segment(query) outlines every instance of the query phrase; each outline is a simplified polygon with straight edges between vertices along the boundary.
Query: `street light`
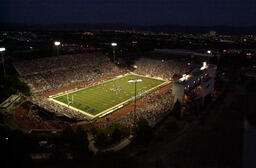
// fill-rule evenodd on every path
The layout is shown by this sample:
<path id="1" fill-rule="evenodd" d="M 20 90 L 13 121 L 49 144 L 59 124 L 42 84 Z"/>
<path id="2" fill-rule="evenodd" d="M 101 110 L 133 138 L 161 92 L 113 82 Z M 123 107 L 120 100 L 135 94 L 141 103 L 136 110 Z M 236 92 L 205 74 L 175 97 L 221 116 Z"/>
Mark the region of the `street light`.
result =
<path id="1" fill-rule="evenodd" d="M 135 79 L 133 80 L 129 80 L 128 83 L 134 83 L 135 85 L 135 93 L 134 102 L 135 100 L 134 105 L 134 127 L 136 123 L 136 85 L 138 82 L 142 82 L 142 79 Z"/>
<path id="2" fill-rule="evenodd" d="M 3 47 L 1 47 L 0 50 L 3 64 L 4 77 L 5 79 L 6 74 L 4 62 L 4 58 L 3 53 L 6 49 Z"/>
<path id="3" fill-rule="evenodd" d="M 117 45 L 117 43 L 113 42 L 111 44 L 112 48 L 113 46 L 113 51 L 114 61 L 115 63 L 115 48 Z"/>
<path id="4" fill-rule="evenodd" d="M 55 41 L 54 44 L 56 46 L 57 50 L 57 57 L 59 54 L 59 48 L 60 42 L 59 41 Z"/>

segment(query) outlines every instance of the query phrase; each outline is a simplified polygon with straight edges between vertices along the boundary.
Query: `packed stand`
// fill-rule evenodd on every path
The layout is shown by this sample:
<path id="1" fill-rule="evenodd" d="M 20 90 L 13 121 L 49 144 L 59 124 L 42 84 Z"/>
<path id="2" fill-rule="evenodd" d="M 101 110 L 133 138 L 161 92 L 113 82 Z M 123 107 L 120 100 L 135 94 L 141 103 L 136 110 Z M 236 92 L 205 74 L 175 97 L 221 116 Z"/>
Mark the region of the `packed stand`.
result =
<path id="1" fill-rule="evenodd" d="M 52 101 L 49 101 L 46 97 L 40 96 L 33 96 L 32 98 L 31 96 L 31 101 L 35 104 L 44 109 L 50 112 L 52 112 L 56 114 L 58 116 L 63 116 L 63 115 L 69 118 L 79 120 L 88 120 L 88 118 L 83 114 L 79 112 L 65 106 L 59 104 Z"/>
<path id="2" fill-rule="evenodd" d="M 45 58 L 22 62 L 16 63 L 14 64 L 17 70 L 20 74 L 20 79 L 28 84 L 30 88 L 32 93 L 43 93 L 55 90 L 73 85 L 84 82 L 93 82 L 105 76 L 115 74 L 120 72 L 120 69 L 112 63 L 110 61 L 106 56 L 98 54 L 77 54 L 79 55 L 74 55 Z"/>
<path id="3" fill-rule="evenodd" d="M 101 61 L 103 62 L 107 59 L 103 55 L 99 53 L 90 54 L 86 53 L 88 54 L 83 54 L 67 55 L 51 57 L 41 58 L 32 60 L 28 60 L 14 63 L 14 65 L 19 74 L 22 76 L 39 73 L 44 72 L 46 72 L 50 70 L 54 70 L 71 67 L 75 67 L 81 65 L 97 64 L 97 62 Z"/>
<path id="4" fill-rule="evenodd" d="M 136 118 L 143 118 L 147 120 L 151 126 L 154 126 L 155 125 L 165 117 L 169 113 L 173 106 L 174 98 L 170 90 L 166 93 L 161 95 L 162 94 L 157 95 L 157 97 L 156 98 L 152 98 L 151 95 L 147 96 L 147 97 L 149 100 L 149 102 L 136 110 Z M 118 118 L 116 122 L 119 122 L 128 125 L 133 125 L 134 119 L 134 115 L 132 111 L 131 113 L 124 116 L 120 118 Z"/>
<path id="5" fill-rule="evenodd" d="M 174 74 L 182 74 L 187 73 L 190 69 L 190 67 L 185 63 L 179 62 L 175 62 L 171 60 L 157 60 L 144 58 L 140 58 L 142 59 L 137 60 L 134 65 L 135 69 L 135 73 L 143 75 L 149 75 L 153 77 L 162 77 L 160 78 L 171 80 Z"/>

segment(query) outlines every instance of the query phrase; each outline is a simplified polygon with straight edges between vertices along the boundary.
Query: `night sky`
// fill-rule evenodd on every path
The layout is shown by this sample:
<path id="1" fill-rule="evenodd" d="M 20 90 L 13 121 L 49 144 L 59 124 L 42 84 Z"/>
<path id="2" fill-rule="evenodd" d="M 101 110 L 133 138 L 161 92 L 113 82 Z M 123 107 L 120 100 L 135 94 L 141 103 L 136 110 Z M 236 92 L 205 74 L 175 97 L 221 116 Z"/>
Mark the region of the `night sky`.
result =
<path id="1" fill-rule="evenodd" d="M 120 23 L 146 25 L 167 24 L 196 25 L 210 26 L 211 25 L 224 25 L 241 26 L 256 25 L 256 0 L 0 0 L 0 22 L 9 23 L 47 24 L 57 23 L 87 23 L 91 24 L 98 23 Z"/>

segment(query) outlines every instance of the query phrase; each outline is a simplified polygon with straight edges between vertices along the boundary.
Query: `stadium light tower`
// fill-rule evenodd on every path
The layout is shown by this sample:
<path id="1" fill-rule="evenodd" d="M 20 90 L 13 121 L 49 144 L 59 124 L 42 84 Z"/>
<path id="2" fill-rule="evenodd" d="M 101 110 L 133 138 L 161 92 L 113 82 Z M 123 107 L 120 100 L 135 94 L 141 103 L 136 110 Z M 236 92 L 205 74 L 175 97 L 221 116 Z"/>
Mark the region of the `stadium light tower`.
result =
<path id="1" fill-rule="evenodd" d="M 205 62 L 203 62 L 203 66 L 199 69 L 202 70 L 203 70 L 207 68 L 207 63 Z"/>
<path id="2" fill-rule="evenodd" d="M 134 83 L 135 85 L 135 93 L 134 102 L 135 100 L 134 105 L 134 127 L 136 123 L 136 86 L 138 82 L 142 82 L 142 79 L 135 79 L 133 80 L 129 80 L 128 83 Z"/>
<path id="3" fill-rule="evenodd" d="M 113 46 L 113 51 L 114 61 L 115 63 L 115 48 L 117 45 L 117 43 L 113 42 L 111 44 L 112 48 Z"/>
<path id="4" fill-rule="evenodd" d="M 57 50 L 57 57 L 59 54 L 59 45 L 61 44 L 60 41 L 55 41 L 54 44 L 56 46 Z"/>
<path id="5" fill-rule="evenodd" d="M 4 62 L 5 61 L 4 58 L 3 53 L 6 49 L 3 47 L 0 48 L 0 49 L 2 60 L 3 67 L 4 77 L 5 79 L 6 74 Z"/>

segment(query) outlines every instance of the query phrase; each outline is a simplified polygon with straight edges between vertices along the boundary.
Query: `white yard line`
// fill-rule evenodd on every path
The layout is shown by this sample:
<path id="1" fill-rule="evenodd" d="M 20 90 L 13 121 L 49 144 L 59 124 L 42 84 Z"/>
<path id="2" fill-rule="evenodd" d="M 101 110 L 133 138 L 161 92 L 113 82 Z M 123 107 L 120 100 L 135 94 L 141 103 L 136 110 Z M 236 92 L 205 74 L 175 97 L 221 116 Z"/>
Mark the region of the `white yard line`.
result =
<path id="1" fill-rule="evenodd" d="M 118 76 L 118 77 L 104 81 L 99 83 L 92 86 L 86 87 L 81 88 L 71 92 L 66 93 L 62 93 L 61 95 L 54 97 L 55 98 L 63 96 L 69 94 L 73 93 L 86 89 L 99 85 L 101 85 L 105 83 L 112 82 L 110 81 L 117 80 L 118 79 L 126 76 L 130 74 L 128 72 L 127 74 L 121 75 Z"/>
<path id="2" fill-rule="evenodd" d="M 134 99 L 134 96 L 130 98 L 125 101 L 120 103 L 105 110 L 95 115 L 90 114 L 84 111 L 74 107 L 68 105 L 64 103 L 54 99 L 55 98 L 66 95 L 72 93 L 76 93 L 74 92 L 80 91 L 84 89 L 87 89 L 94 86 L 89 86 L 91 87 L 83 88 L 79 89 L 73 92 L 66 93 L 56 97 L 52 98 L 47 98 L 50 100 L 69 108 L 79 112 L 87 116 L 92 119 L 104 114 L 105 113 L 109 112 L 111 110 L 116 108 L 117 107 L 122 105 Z M 165 81 L 165 82 L 158 85 L 136 96 L 136 97 L 140 97 L 141 95 L 146 94 L 151 91 L 163 85 L 170 83 L 170 81 L 167 81 L 162 79 L 144 76 L 136 74 L 131 72 L 124 75 L 120 75 L 119 77 L 105 81 L 97 85 L 99 85 L 115 80 L 120 79 L 118 78 L 124 77 L 129 75 L 133 75 L 149 78 Z M 112 112 L 116 111 L 115 109 L 114 111 Z"/>
<path id="3" fill-rule="evenodd" d="M 94 116 L 96 117 L 113 109 L 130 101 L 134 99 L 134 96 L 130 98 L 125 101 L 118 104 L 110 108 L 105 110 L 100 113 L 99 113 L 96 115 Z M 159 87 L 168 83 L 170 82 L 165 82 L 152 88 L 138 95 L 136 95 L 136 97 L 140 97 L 140 96 L 149 92 Z"/>
<path id="4" fill-rule="evenodd" d="M 146 76 L 141 75 L 131 72 L 129 73 L 132 75 L 141 76 L 141 77 L 155 79 L 155 80 L 168 81 L 166 80 L 165 80 L 159 77 L 151 77 L 146 75 Z"/>
<path id="5" fill-rule="evenodd" d="M 59 101 L 52 98 L 49 98 L 49 100 L 53 101 L 64 106 L 79 112 L 91 118 L 91 119 L 96 118 L 94 116 L 86 112 L 71 106 L 68 106 L 68 105 L 64 103 Z"/>

